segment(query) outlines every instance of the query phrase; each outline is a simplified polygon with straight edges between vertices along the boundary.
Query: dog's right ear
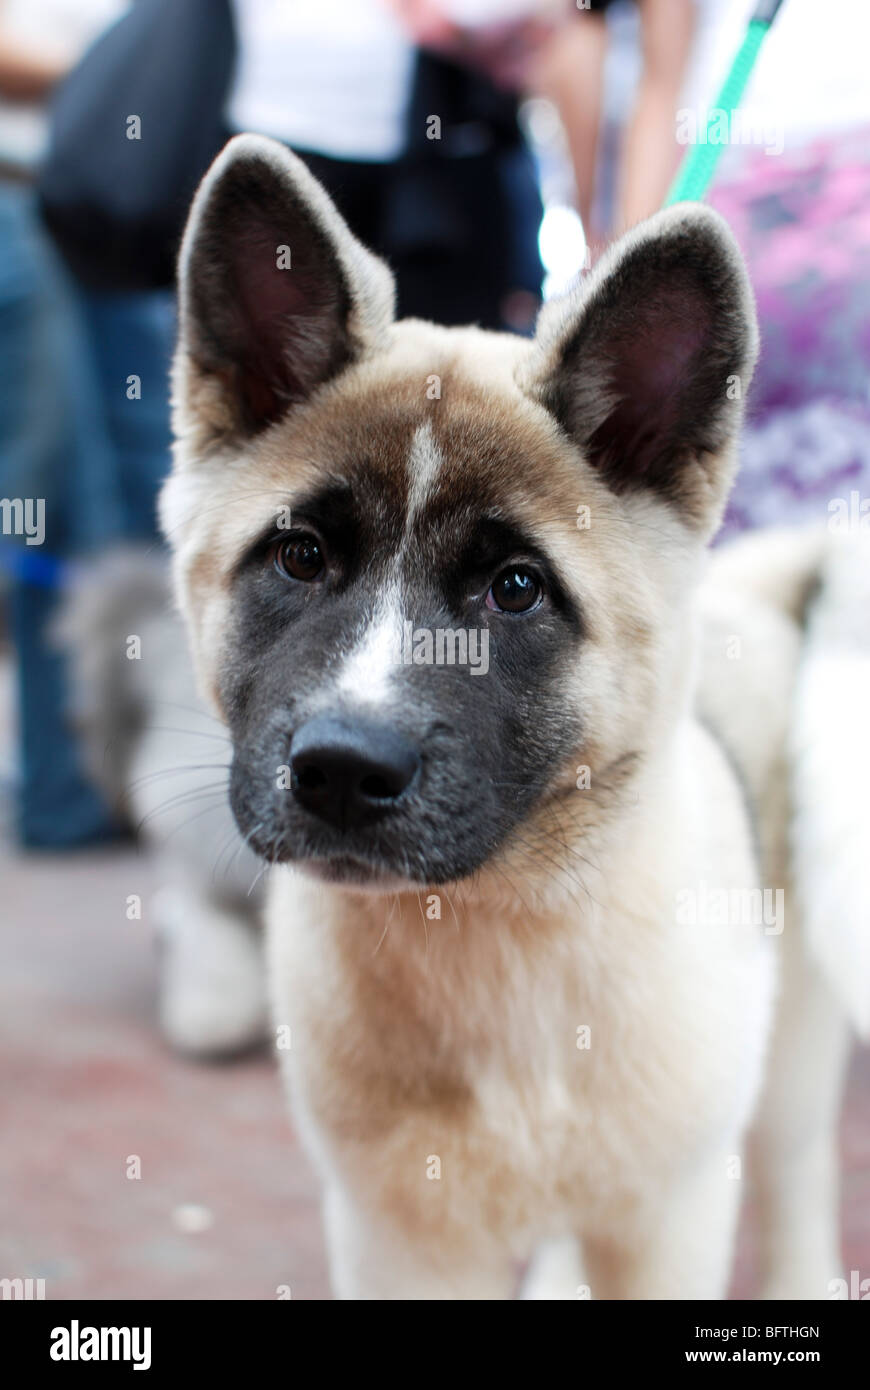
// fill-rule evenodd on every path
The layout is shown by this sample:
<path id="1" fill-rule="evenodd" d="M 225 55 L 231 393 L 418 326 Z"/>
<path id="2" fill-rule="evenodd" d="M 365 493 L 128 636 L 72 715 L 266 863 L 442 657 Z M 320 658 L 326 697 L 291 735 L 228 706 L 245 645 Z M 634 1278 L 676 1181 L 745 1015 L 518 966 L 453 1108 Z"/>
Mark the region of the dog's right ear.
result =
<path id="1" fill-rule="evenodd" d="M 541 312 L 534 351 L 524 368 L 521 385 L 553 414 L 586 459 L 615 493 L 657 495 L 691 528 L 709 536 L 719 522 L 735 468 L 735 442 L 758 349 L 758 337 L 752 292 L 736 241 L 722 218 L 704 205 L 683 202 L 653 216 L 617 242 L 582 283 L 562 299 L 550 301 Z"/>
<path id="2" fill-rule="evenodd" d="M 231 140 L 208 171 L 194 199 L 182 246 L 179 267 L 180 338 L 175 367 L 174 392 L 177 434 L 194 435 L 199 448 L 258 433 L 368 350 L 373 350 L 394 316 L 394 284 L 388 268 L 355 239 L 328 196 L 303 163 L 284 146 L 265 137 L 242 135 Z"/>

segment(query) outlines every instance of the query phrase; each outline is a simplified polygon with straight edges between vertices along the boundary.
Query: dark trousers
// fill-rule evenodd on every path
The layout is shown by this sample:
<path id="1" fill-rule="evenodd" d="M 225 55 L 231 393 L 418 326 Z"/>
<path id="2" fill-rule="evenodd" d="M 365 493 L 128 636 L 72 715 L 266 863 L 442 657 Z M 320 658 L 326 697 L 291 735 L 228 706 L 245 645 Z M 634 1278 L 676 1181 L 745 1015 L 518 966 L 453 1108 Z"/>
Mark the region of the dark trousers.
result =
<path id="1" fill-rule="evenodd" d="M 446 325 L 474 324 L 496 330 L 510 326 L 504 312 L 506 297 L 520 290 L 539 299 L 543 272 L 536 245 L 542 211 L 533 161 L 524 147 L 509 147 L 461 157 L 400 160 L 390 165 L 338 160 L 297 150 L 317 178 L 323 183 L 356 236 L 386 260 L 397 278 L 399 317 L 421 317 Z"/>

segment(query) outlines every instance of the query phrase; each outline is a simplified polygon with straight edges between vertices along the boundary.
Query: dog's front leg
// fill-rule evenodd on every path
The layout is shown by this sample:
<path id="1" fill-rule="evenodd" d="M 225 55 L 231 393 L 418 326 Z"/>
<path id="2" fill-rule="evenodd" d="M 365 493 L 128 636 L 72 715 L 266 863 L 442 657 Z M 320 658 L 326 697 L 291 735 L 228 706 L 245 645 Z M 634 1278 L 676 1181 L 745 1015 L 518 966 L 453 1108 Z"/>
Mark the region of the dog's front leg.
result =
<path id="1" fill-rule="evenodd" d="M 741 1169 L 734 1164 L 733 1158 L 723 1153 L 677 1185 L 653 1207 L 645 1205 L 630 1216 L 623 1216 L 606 1237 L 583 1241 L 592 1299 L 718 1299 L 726 1297 L 742 1183 L 730 1174 Z"/>
<path id="2" fill-rule="evenodd" d="M 799 929 L 790 922 L 783 938 L 783 983 L 778 1016 L 751 1149 L 758 1202 L 762 1296 L 773 1299 L 829 1299 L 835 1281 L 843 1274 L 839 1243 L 839 1107 L 850 1042 L 846 1019 L 834 994 L 808 954 Z"/>
<path id="3" fill-rule="evenodd" d="M 335 1182 L 327 1188 L 324 1204 L 324 1220 L 332 1286 L 339 1300 L 502 1300 L 512 1297 L 516 1277 L 509 1254 L 501 1253 L 469 1257 L 467 1246 L 452 1252 L 447 1244 L 432 1250 L 424 1241 L 417 1242 L 399 1228 L 387 1213 L 365 1209 L 344 1189 Z"/>

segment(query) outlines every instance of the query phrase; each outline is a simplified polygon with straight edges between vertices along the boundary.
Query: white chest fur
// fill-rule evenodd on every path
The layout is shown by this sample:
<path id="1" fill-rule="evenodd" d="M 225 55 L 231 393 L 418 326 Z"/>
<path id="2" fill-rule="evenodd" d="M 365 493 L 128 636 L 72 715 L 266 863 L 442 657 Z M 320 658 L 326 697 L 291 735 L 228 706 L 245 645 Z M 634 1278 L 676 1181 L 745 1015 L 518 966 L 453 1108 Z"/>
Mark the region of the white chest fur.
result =
<path id="1" fill-rule="evenodd" d="M 413 1233 L 433 1239 L 477 1227 L 520 1248 L 550 1230 L 594 1230 L 625 1202 L 645 1199 L 685 1169 L 718 1154 L 724 1169 L 737 1150 L 758 1087 L 772 999 L 773 947 L 758 924 L 681 917 L 678 906 L 687 894 L 749 888 L 757 879 L 738 791 L 720 754 L 708 737 L 690 725 L 672 752 L 669 778 L 656 791 L 656 774 L 647 775 L 636 813 L 622 822 L 581 882 L 488 884 L 473 895 L 449 889 L 439 894 L 440 920 L 427 917 L 428 895 L 408 894 L 392 900 L 324 888 L 287 871 L 276 875 L 270 906 L 270 949 L 276 1024 L 290 1027 L 291 1048 L 281 1052 L 303 1130 L 326 1178 L 353 1190 L 364 1205 L 390 1209 Z"/>

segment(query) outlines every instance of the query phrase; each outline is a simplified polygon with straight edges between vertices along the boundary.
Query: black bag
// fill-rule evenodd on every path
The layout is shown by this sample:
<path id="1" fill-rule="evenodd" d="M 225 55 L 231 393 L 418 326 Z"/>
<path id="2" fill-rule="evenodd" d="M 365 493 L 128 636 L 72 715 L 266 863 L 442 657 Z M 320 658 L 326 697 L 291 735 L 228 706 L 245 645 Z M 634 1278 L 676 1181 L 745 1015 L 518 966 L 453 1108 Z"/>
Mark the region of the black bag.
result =
<path id="1" fill-rule="evenodd" d="M 178 245 L 193 192 L 205 170 L 228 136 L 224 121 L 224 108 L 232 74 L 236 46 L 230 0 L 136 0 L 131 9 L 95 43 L 61 86 L 53 103 L 51 145 L 37 185 L 45 221 L 74 272 L 88 285 L 100 289 L 144 289 L 166 287 L 173 282 Z M 141 138 L 127 138 L 129 117 L 141 119 Z"/>

